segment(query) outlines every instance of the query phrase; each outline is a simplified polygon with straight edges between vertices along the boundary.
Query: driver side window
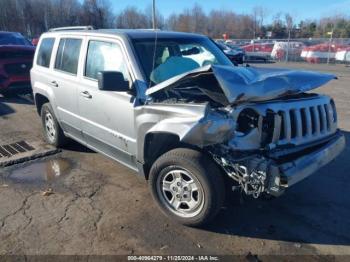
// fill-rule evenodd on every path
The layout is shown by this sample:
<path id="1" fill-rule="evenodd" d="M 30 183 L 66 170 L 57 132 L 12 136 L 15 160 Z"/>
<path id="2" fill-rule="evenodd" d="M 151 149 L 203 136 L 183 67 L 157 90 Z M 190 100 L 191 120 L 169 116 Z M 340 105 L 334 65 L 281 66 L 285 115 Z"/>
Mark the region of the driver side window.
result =
<path id="1" fill-rule="evenodd" d="M 106 42 L 102 41 L 91 40 L 89 41 L 84 76 L 93 79 L 97 79 L 98 72 L 103 71 L 118 71 L 123 74 L 126 81 L 130 81 L 128 71 L 124 57 L 121 49 L 119 45 L 115 43 Z"/>

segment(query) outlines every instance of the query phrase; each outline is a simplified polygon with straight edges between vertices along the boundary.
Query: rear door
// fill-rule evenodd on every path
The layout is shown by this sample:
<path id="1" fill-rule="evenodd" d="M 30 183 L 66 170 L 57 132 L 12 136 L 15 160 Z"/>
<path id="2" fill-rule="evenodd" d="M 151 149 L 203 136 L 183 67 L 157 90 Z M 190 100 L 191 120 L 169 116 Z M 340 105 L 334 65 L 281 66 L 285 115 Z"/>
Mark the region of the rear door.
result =
<path id="1" fill-rule="evenodd" d="M 78 72 L 83 40 L 83 37 L 73 36 L 63 36 L 58 39 L 56 46 L 56 55 L 52 72 L 49 77 L 49 81 L 52 87 L 54 94 L 56 109 L 62 128 L 77 140 L 82 140 L 81 121 L 78 115 L 78 86 L 81 84 Z"/>
<path id="2" fill-rule="evenodd" d="M 84 67 L 82 75 L 81 83 L 78 90 L 79 96 L 79 110 L 81 118 L 84 140 L 91 147 L 106 154 L 115 159 L 118 160 L 132 168 L 135 168 L 135 160 L 133 156 L 136 152 L 136 137 L 134 125 L 134 111 L 135 97 L 127 92 L 103 91 L 98 89 L 97 74 L 101 71 L 118 71 L 123 73 L 125 80 L 127 80 L 131 86 L 133 82 L 132 77 L 132 73 L 121 42 L 115 39 L 103 38 L 87 37 L 84 48 L 85 52 Z"/>

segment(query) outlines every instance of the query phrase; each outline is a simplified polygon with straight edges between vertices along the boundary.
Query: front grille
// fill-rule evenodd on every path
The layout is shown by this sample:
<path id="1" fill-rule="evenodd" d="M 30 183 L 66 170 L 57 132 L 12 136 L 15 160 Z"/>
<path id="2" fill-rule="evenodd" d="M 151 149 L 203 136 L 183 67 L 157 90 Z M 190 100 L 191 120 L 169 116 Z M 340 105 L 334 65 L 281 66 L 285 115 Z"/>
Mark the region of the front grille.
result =
<path id="1" fill-rule="evenodd" d="M 30 62 L 26 62 L 22 63 L 8 64 L 4 65 L 4 68 L 7 74 L 12 75 L 24 75 L 29 74 L 30 70 L 32 66 L 32 63 Z"/>
<path id="2" fill-rule="evenodd" d="M 278 145 L 288 144 L 291 143 L 297 145 L 314 141 L 333 134 L 337 128 L 337 119 L 335 106 L 333 101 L 328 96 L 320 96 L 317 98 L 281 103 L 279 103 L 280 109 L 275 103 L 270 111 L 278 112 L 272 115 L 271 114 L 272 120 L 269 122 L 273 124 L 267 130 L 271 133 L 265 137 L 267 137 L 266 144 L 274 143 Z M 266 132 L 262 124 L 263 133 Z"/>

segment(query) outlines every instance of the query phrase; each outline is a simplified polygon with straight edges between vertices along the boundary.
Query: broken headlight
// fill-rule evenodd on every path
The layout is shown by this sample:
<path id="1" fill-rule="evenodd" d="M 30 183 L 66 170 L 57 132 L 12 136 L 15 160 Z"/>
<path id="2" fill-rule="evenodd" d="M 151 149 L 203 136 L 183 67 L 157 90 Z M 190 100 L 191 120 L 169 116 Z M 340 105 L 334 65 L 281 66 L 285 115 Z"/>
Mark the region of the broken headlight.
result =
<path id="1" fill-rule="evenodd" d="M 265 145 L 271 143 L 274 131 L 275 121 L 275 114 L 273 111 L 267 110 L 265 116 L 260 115 L 258 112 L 250 108 L 246 108 L 239 114 L 237 122 L 237 127 L 236 131 L 240 132 L 244 136 L 248 134 L 252 135 L 254 133 L 251 131 L 255 130 L 255 134 L 259 136 L 258 138 L 254 136 L 258 140 L 261 145 Z"/>
<path id="2" fill-rule="evenodd" d="M 249 133 L 251 130 L 258 127 L 259 118 L 259 114 L 253 109 L 249 108 L 246 108 L 240 113 L 237 121 L 238 125 L 237 127 L 237 131 L 245 134 Z"/>

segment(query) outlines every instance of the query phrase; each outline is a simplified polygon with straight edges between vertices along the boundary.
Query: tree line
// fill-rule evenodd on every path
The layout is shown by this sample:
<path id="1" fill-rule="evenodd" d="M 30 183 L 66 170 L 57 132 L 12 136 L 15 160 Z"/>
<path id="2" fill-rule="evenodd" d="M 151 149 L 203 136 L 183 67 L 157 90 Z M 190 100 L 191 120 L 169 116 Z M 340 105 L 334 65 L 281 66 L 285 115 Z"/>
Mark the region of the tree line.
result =
<path id="1" fill-rule="evenodd" d="M 195 4 L 192 8 L 186 9 L 165 18 L 158 10 L 156 16 L 157 28 L 161 29 L 178 31 L 202 33 L 214 38 L 222 38 L 224 34 L 229 38 L 251 39 L 268 37 L 275 38 L 295 38 L 328 37 L 328 32 L 333 32 L 333 37 L 350 38 L 350 15 L 336 15 L 315 20 L 307 20 L 296 23 L 290 13 L 278 13 L 273 15 L 273 19 L 267 22 L 267 18 L 272 15 L 263 7 L 255 7 L 250 14 L 239 14 L 230 10 L 212 10 L 207 14 L 199 4 Z M 127 7 L 118 13 L 114 13 L 111 3 L 107 0 L 4 0 L 0 0 L 0 30 L 20 32 L 29 37 L 35 37 L 48 30 L 55 27 L 85 25 L 91 25 L 97 28 L 152 28 L 152 9 L 149 5 L 144 11 L 132 6 Z"/>

